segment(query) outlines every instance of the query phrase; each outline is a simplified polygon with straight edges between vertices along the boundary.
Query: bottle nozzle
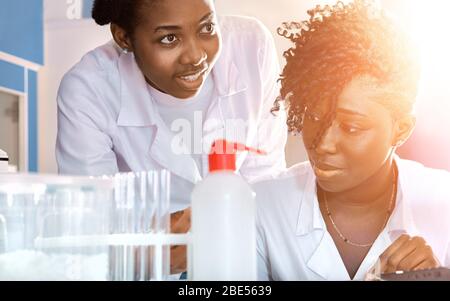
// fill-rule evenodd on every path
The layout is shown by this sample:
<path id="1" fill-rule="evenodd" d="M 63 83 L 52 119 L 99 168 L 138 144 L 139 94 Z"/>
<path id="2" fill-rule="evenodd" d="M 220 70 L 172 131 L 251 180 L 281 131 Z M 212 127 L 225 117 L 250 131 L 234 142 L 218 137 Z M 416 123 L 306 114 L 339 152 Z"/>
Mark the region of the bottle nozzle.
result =
<path id="1" fill-rule="evenodd" d="M 229 170 L 236 171 L 236 153 L 240 151 L 246 151 L 261 155 L 267 155 L 266 152 L 255 148 L 249 147 L 241 143 L 229 142 L 223 139 L 219 140 L 216 140 L 212 145 L 211 151 L 209 157 L 209 168 L 210 172 L 214 171 L 223 170 Z"/>

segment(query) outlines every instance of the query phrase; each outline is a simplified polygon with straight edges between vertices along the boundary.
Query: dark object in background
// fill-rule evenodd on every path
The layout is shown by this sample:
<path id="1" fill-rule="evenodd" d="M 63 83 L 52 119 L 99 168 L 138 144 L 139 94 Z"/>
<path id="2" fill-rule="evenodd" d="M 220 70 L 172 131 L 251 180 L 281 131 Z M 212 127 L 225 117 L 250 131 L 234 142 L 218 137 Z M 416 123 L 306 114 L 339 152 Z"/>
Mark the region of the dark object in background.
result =
<path id="1" fill-rule="evenodd" d="M 450 281 L 450 269 L 446 268 L 435 268 L 437 269 L 432 269 L 416 271 L 408 272 L 385 274 L 380 275 L 383 281 Z"/>

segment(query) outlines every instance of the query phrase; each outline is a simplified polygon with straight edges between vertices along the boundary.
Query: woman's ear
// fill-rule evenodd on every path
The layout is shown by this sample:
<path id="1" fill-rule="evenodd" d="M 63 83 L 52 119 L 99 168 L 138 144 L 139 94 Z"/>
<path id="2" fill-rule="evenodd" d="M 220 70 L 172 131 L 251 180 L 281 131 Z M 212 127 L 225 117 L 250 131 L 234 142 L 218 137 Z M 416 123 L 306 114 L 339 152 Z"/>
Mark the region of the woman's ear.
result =
<path id="1" fill-rule="evenodd" d="M 116 43 L 122 48 L 124 52 L 131 52 L 133 51 L 130 37 L 126 30 L 125 30 L 117 24 L 111 23 L 110 29 L 113 37 Z"/>
<path id="2" fill-rule="evenodd" d="M 415 127 L 416 122 L 416 118 L 415 116 L 411 114 L 407 114 L 396 120 L 394 127 L 394 140 L 392 144 L 392 145 L 396 147 L 400 147 L 402 145 L 408 140 L 412 133 Z"/>

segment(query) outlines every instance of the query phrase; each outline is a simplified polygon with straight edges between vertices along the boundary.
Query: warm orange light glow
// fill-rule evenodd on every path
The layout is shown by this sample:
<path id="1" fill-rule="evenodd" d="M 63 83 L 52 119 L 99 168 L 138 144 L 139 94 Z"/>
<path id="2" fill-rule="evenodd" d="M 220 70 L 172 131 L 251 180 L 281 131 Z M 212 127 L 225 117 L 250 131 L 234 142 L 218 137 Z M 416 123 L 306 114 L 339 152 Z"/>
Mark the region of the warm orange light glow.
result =
<path id="1" fill-rule="evenodd" d="M 421 52 L 422 75 L 416 109 L 418 121 L 415 133 L 403 150 L 405 157 L 420 161 L 431 167 L 444 168 L 450 170 L 450 45 L 450 0 L 409 0 L 403 2 L 403 9 L 409 14 L 406 23 Z"/>
<path id="2" fill-rule="evenodd" d="M 434 77 L 445 78 L 449 84 L 450 80 L 448 69 L 450 69 L 450 40 L 449 36 L 450 22 L 450 1 L 446 0 L 410 0 L 406 2 L 410 9 L 410 18 L 411 30 L 413 37 L 417 42 L 422 53 L 422 59 L 424 71 L 428 71 L 430 67 L 447 71 L 445 72 L 434 73 Z"/>

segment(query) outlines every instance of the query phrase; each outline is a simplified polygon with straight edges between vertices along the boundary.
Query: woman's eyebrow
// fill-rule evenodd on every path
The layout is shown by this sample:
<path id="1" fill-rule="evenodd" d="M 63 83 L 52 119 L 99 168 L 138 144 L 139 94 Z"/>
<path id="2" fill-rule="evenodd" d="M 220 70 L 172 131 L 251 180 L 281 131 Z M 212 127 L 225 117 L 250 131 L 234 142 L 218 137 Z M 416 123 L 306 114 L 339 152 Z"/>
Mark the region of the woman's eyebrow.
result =
<path id="1" fill-rule="evenodd" d="M 181 27 L 177 25 L 161 25 L 163 26 L 159 26 L 155 28 L 155 32 L 162 31 L 168 31 L 181 30 Z"/>
<path id="2" fill-rule="evenodd" d="M 177 25 L 162 25 L 155 28 L 155 32 L 162 31 L 172 31 L 181 30 L 182 28 L 181 26 Z M 214 13 L 215 12 L 210 12 L 208 13 L 200 19 L 198 23 L 201 23 L 209 19 Z"/>
<path id="3" fill-rule="evenodd" d="M 200 19 L 198 23 L 201 23 L 207 20 L 212 16 L 213 16 L 214 12 L 213 13 L 212 11 L 208 13 Z"/>
<path id="4" fill-rule="evenodd" d="M 354 115 L 363 117 L 367 117 L 368 116 L 364 114 L 359 112 L 347 109 L 342 108 L 338 108 L 335 112 L 342 113 L 349 115 Z"/>

